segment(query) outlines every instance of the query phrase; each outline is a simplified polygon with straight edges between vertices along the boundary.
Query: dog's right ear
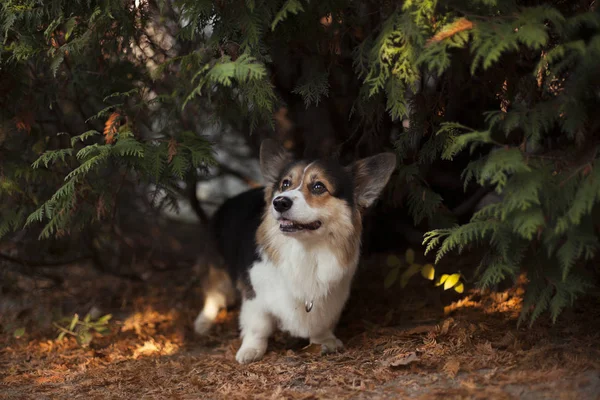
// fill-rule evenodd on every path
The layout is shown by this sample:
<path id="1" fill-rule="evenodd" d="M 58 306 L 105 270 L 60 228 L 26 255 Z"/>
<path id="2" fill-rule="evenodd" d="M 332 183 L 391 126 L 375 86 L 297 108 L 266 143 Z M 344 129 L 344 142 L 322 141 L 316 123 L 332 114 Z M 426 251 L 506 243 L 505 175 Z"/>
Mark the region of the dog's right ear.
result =
<path id="1" fill-rule="evenodd" d="M 262 174 L 266 181 L 270 184 L 275 183 L 284 167 L 292 161 L 292 155 L 280 145 L 272 139 L 266 139 L 261 143 L 260 152 L 260 166 Z"/>

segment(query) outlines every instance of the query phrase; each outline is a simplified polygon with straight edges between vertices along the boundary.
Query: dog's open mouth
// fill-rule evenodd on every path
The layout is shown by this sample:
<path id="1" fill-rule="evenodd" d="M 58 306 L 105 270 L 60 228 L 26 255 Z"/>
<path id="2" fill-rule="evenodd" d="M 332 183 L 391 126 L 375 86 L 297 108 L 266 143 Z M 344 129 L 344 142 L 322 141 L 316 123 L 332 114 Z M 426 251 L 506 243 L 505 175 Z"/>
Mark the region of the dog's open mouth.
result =
<path id="1" fill-rule="evenodd" d="M 283 218 L 279 220 L 280 226 L 280 230 L 283 232 L 296 232 L 306 230 L 314 230 L 318 229 L 321 225 L 321 221 L 315 221 L 307 224 L 303 224 Z"/>

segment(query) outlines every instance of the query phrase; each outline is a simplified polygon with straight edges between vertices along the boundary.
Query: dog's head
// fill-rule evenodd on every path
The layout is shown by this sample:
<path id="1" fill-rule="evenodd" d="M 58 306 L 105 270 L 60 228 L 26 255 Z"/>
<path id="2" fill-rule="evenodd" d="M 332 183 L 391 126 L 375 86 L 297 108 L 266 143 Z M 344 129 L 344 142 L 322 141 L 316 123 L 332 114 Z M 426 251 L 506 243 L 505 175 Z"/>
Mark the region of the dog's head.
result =
<path id="1" fill-rule="evenodd" d="M 360 160 L 348 166 L 342 166 L 335 161 L 324 159 L 296 161 L 281 147 L 272 140 L 267 139 L 262 143 L 260 153 L 260 164 L 262 173 L 267 182 L 266 199 L 268 209 L 265 223 L 278 224 L 281 234 L 299 239 L 319 238 L 328 234 L 334 234 L 341 229 L 360 230 L 360 212 L 371 205 L 377 198 L 387 183 L 396 165 L 396 156 L 391 153 L 383 153 Z"/>

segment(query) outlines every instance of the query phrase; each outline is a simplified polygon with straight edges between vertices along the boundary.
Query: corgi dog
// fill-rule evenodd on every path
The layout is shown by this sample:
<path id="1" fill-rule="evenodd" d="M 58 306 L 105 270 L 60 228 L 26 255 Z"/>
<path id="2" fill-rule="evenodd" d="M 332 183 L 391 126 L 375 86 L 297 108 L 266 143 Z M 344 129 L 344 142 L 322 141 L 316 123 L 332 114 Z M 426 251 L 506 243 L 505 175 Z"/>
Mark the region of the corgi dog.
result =
<path id="1" fill-rule="evenodd" d="M 216 213 L 213 221 L 216 240 L 220 251 L 228 268 L 229 276 L 241 294 L 242 302 L 239 320 L 242 343 L 236 355 L 237 362 L 244 364 L 260 360 L 266 352 L 269 336 L 277 328 L 320 345 L 323 354 L 340 350 L 344 345 L 333 333 L 350 292 L 351 283 L 359 261 L 362 227 L 362 214 L 379 196 L 396 167 L 396 156 L 392 153 L 383 153 L 357 161 L 349 166 L 343 166 L 330 159 L 294 160 L 287 151 L 268 138 L 260 146 L 260 168 L 268 186 L 250 190 L 226 201 Z M 200 334 L 207 332 L 220 309 L 230 303 L 229 287 L 214 278 L 207 292 L 204 307 L 195 322 L 195 331 Z"/>

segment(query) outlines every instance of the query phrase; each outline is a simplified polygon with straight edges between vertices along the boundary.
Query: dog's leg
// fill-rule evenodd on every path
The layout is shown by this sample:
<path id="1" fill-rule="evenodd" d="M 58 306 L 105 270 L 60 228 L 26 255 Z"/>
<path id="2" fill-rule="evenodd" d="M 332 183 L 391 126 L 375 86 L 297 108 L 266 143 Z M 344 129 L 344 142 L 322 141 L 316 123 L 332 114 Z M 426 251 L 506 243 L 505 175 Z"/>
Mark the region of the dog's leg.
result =
<path id="1" fill-rule="evenodd" d="M 236 355 L 236 360 L 241 364 L 246 364 L 261 359 L 267 350 L 268 339 L 274 328 L 274 320 L 256 299 L 244 300 L 240 314 L 240 324 L 241 328 L 242 344 Z"/>
<path id="2" fill-rule="evenodd" d="M 204 305 L 202 310 L 198 315 L 194 323 L 194 331 L 200 335 L 206 334 L 212 326 L 220 310 L 229 306 L 235 301 L 235 292 L 228 276 L 226 272 L 211 265 L 209 269 L 208 277 L 204 283 L 205 299 Z"/>
<path id="3" fill-rule="evenodd" d="M 226 295 L 218 291 L 211 291 L 206 294 L 204 305 L 202 310 L 198 315 L 194 323 L 194 331 L 201 336 L 207 333 L 213 325 L 216 318 L 220 310 L 226 307 L 227 303 Z"/>
<path id="4" fill-rule="evenodd" d="M 337 352 L 343 349 L 343 345 L 342 341 L 335 336 L 331 330 L 321 333 L 323 334 L 316 335 L 310 338 L 310 342 L 316 344 L 322 345 L 321 354 L 326 354 L 330 353 Z"/>

